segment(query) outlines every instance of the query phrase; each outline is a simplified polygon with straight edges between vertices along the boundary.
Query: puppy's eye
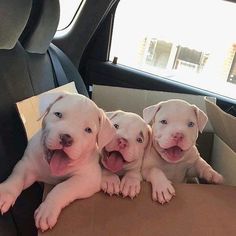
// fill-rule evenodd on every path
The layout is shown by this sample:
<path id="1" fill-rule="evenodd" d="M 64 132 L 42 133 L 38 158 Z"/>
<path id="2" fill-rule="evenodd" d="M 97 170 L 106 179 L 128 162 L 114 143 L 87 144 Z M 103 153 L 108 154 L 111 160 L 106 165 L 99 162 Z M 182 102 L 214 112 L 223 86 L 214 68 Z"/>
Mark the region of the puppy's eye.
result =
<path id="1" fill-rule="evenodd" d="M 194 127 L 195 124 L 193 124 L 195 123 L 190 121 L 188 124 L 188 127 Z"/>
<path id="2" fill-rule="evenodd" d="M 92 129 L 90 127 L 86 127 L 85 130 L 85 132 L 90 133 L 92 133 Z"/>
<path id="3" fill-rule="evenodd" d="M 167 124 L 167 120 L 161 120 L 160 123 L 163 124 Z"/>
<path id="4" fill-rule="evenodd" d="M 140 137 L 135 140 L 139 143 L 143 143 L 143 139 Z"/>
<path id="5" fill-rule="evenodd" d="M 62 113 L 60 112 L 54 112 L 54 115 L 58 117 L 58 118 L 62 118 Z"/>
<path id="6" fill-rule="evenodd" d="M 119 125 L 118 124 L 114 124 L 114 126 L 117 130 L 119 127 Z"/>

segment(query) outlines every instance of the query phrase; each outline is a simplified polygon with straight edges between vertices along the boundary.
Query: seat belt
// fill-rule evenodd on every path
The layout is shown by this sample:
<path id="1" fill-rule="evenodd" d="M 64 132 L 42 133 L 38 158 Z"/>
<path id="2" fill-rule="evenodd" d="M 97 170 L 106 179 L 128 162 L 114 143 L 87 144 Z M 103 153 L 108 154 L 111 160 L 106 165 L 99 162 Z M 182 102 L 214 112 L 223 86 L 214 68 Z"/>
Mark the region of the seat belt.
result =
<path id="1" fill-rule="evenodd" d="M 88 97 L 89 97 L 86 87 L 82 78 L 77 69 L 67 56 L 57 47 L 53 44 L 51 43 L 49 48 L 48 50 L 49 56 L 51 60 L 53 69 L 54 70 L 55 80 L 55 84 L 57 84 L 57 86 L 60 86 L 70 82 L 74 81 L 78 92 Z M 62 65 L 63 65 L 65 69 L 63 69 Z"/>
<path id="2" fill-rule="evenodd" d="M 63 68 L 62 67 L 61 63 L 58 58 L 58 56 L 52 46 L 55 46 L 51 44 L 48 50 L 48 53 L 52 63 L 55 76 L 56 87 L 64 85 L 68 83 L 69 81 L 65 73 Z"/>

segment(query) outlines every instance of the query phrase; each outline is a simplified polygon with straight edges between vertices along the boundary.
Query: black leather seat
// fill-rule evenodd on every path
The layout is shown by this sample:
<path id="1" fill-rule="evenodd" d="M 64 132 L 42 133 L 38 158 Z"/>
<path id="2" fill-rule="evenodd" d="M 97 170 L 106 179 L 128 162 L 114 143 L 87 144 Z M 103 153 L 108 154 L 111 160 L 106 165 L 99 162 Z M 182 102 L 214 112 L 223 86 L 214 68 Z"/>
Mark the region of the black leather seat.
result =
<path id="1" fill-rule="evenodd" d="M 27 24 L 19 40 L 25 49 L 27 54 L 30 74 L 33 88 L 35 93 L 37 94 L 53 88 L 56 86 L 73 81 L 75 82 L 78 92 L 87 96 L 88 96 L 86 88 L 82 79 L 77 70 L 66 55 L 58 48 L 54 45 L 51 42 L 57 29 L 59 21 L 60 9 L 58 0 L 34 0 L 32 6 L 31 13 Z M 61 65 L 66 77 L 61 83 L 58 80 L 55 71 L 59 68 L 53 68 L 51 55 L 49 55 L 49 46 L 56 56 Z"/>
<path id="2" fill-rule="evenodd" d="M 57 83 L 58 68 L 54 68 L 51 58 L 48 53 L 48 49 L 57 27 L 59 16 L 59 5 L 58 0 L 36 0 L 32 2 L 31 0 L 0 0 L 0 13 L 1 17 L 0 24 L 0 182 L 4 181 L 10 174 L 15 164 L 22 156 L 25 148 L 27 144 L 27 140 L 22 123 L 16 110 L 15 103 L 24 99 L 56 87 L 61 83 Z M 17 235 L 37 235 L 37 231 L 34 225 L 34 211 L 40 203 L 43 189 L 37 182 L 32 186 L 23 192 L 9 212 L 0 217 L 0 235 L 6 236 Z M 88 94 L 82 79 L 68 57 L 59 49 L 55 46 L 51 45 L 58 60 L 65 75 L 66 79 L 63 83 L 75 81 L 78 91 L 84 95 Z"/>

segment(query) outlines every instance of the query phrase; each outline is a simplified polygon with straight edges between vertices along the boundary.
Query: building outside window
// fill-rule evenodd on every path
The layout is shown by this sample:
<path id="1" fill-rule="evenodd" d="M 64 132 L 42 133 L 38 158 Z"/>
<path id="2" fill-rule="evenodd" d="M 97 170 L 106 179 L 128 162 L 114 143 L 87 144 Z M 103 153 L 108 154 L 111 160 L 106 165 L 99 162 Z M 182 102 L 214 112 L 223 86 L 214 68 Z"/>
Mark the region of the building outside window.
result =
<path id="1" fill-rule="evenodd" d="M 111 62 L 114 57 L 118 57 L 118 63 L 166 78 L 216 93 L 225 96 L 236 99 L 236 58 L 235 54 L 236 36 L 236 31 L 232 30 L 232 23 L 236 14 L 236 4 L 227 1 L 219 0 L 180 0 L 176 1 L 168 0 L 144 0 L 140 1 L 132 0 L 121 0 L 116 11 L 111 45 L 110 58 Z M 131 16 L 130 9 L 134 9 Z"/>

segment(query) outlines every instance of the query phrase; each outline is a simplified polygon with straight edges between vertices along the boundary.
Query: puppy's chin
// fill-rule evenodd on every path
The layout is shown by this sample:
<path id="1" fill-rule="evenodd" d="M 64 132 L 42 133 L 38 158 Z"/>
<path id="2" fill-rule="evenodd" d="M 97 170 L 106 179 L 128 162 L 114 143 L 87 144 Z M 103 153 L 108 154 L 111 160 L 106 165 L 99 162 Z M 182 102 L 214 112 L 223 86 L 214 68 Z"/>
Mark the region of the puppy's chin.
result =
<path id="1" fill-rule="evenodd" d="M 61 176 L 65 174 L 72 161 L 68 156 L 62 149 L 54 150 L 45 149 L 45 158 L 47 161 L 48 162 L 51 174 L 57 176 Z"/>
<path id="2" fill-rule="evenodd" d="M 70 150 L 65 148 L 59 147 L 54 149 L 49 148 L 45 141 L 44 146 L 44 157 L 46 160 L 49 166 L 51 174 L 55 176 L 62 176 L 75 164 L 78 157 L 77 155 L 73 155 L 73 152 Z"/>
<path id="3" fill-rule="evenodd" d="M 108 170 L 114 173 L 116 173 L 123 170 L 124 166 L 128 163 L 124 158 L 124 157 L 121 152 L 114 150 L 110 150 L 108 151 L 104 148 L 102 151 L 102 155 L 101 162 L 104 167 Z"/>
<path id="4" fill-rule="evenodd" d="M 161 149 L 159 152 L 162 158 L 166 161 L 170 163 L 174 163 L 172 164 L 178 163 L 182 161 L 183 161 L 185 155 L 185 151 L 181 149 L 181 148 L 177 146 L 175 146 L 165 149 Z"/>
<path id="5" fill-rule="evenodd" d="M 184 150 L 180 147 L 176 145 L 176 146 L 169 147 L 167 148 L 163 148 L 156 142 L 155 141 L 154 146 L 155 150 L 158 152 L 162 159 L 164 159 L 166 162 L 171 163 L 173 164 L 178 163 L 184 160 L 184 155 L 185 157 L 186 150 Z"/>

